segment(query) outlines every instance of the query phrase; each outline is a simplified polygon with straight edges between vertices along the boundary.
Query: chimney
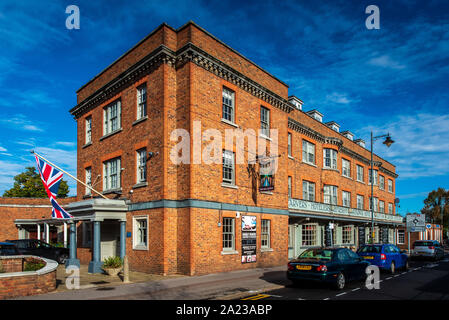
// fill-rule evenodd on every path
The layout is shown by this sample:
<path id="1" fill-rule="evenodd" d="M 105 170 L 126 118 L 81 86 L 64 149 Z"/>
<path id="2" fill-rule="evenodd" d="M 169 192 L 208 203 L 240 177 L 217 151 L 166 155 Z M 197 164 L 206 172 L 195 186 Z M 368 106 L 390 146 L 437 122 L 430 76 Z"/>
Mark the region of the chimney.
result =
<path id="1" fill-rule="evenodd" d="M 296 109 L 301 110 L 302 110 L 303 102 L 303 101 L 296 97 L 297 96 L 292 95 L 288 97 L 288 101 L 293 105 L 294 105 Z"/>
<path id="2" fill-rule="evenodd" d="M 320 122 L 322 122 L 323 117 L 323 113 L 322 115 L 318 110 L 314 109 L 313 110 L 307 111 L 306 114 L 307 114 Z"/>

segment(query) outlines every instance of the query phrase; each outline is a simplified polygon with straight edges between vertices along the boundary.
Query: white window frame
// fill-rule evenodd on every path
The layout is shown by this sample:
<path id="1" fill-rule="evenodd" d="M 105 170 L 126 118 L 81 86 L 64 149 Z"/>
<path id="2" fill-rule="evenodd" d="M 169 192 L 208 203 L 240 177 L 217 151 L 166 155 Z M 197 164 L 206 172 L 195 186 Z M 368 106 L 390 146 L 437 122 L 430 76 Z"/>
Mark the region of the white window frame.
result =
<path id="1" fill-rule="evenodd" d="M 302 141 L 303 143 L 302 144 L 303 152 L 302 161 L 309 164 L 315 165 L 316 160 L 315 157 L 315 149 L 316 151 L 315 144 L 303 139 Z M 310 157 L 314 158 L 313 159 L 313 161 L 310 161 Z"/>
<path id="2" fill-rule="evenodd" d="M 388 213 L 390 214 L 394 214 L 393 205 L 392 203 L 388 203 Z"/>
<path id="3" fill-rule="evenodd" d="M 222 119 L 229 122 L 234 123 L 235 123 L 235 92 L 229 88 L 223 87 L 222 94 Z M 227 116 L 229 113 L 229 117 Z"/>
<path id="4" fill-rule="evenodd" d="M 222 251 L 235 251 L 235 218 L 229 217 L 223 217 L 222 228 Z M 230 225 L 226 224 L 226 227 L 231 229 L 231 231 L 225 231 L 225 221 L 228 222 L 230 221 L 231 223 Z M 230 239 L 225 239 L 225 235 L 230 235 Z M 230 246 L 225 246 L 225 243 L 229 243 L 232 245 Z"/>
<path id="5" fill-rule="evenodd" d="M 223 150 L 222 165 L 222 183 L 224 184 L 231 185 L 235 185 L 235 153 L 228 150 Z M 231 170 L 231 177 L 226 177 L 225 179 L 225 169 L 227 170 Z"/>
<path id="6" fill-rule="evenodd" d="M 147 172 L 146 157 L 147 151 L 146 153 L 146 148 L 142 148 L 136 151 L 136 179 L 137 183 L 143 183 L 147 182 Z"/>
<path id="7" fill-rule="evenodd" d="M 379 200 L 379 212 L 384 213 L 385 213 L 385 201 Z"/>
<path id="8" fill-rule="evenodd" d="M 377 186 L 379 181 L 379 179 L 378 170 L 376 169 L 371 170 L 371 168 L 369 168 L 368 180 L 368 184 L 371 185 L 372 177 L 372 173 L 370 172 L 374 172 L 374 186 Z"/>
<path id="9" fill-rule="evenodd" d="M 103 120 L 104 118 L 103 127 L 103 136 L 114 133 L 115 132 L 120 130 L 121 128 L 121 103 L 120 99 L 111 103 L 103 109 Z M 114 128 L 114 124 L 115 122 L 115 127 Z"/>
<path id="10" fill-rule="evenodd" d="M 86 169 L 85 167 L 85 184 L 91 187 L 92 187 L 92 169 L 91 167 L 87 167 Z M 92 193 L 91 189 L 86 187 L 85 188 L 85 195 L 91 195 Z"/>
<path id="11" fill-rule="evenodd" d="M 288 176 L 288 197 L 291 198 L 292 196 L 292 177 L 290 176 Z"/>
<path id="12" fill-rule="evenodd" d="M 289 131 L 288 134 L 288 156 L 292 157 L 292 135 Z"/>
<path id="13" fill-rule="evenodd" d="M 145 83 L 137 87 L 137 120 L 141 119 L 147 116 L 147 84 Z"/>
<path id="14" fill-rule="evenodd" d="M 261 135 L 265 137 L 270 137 L 270 109 L 267 108 L 263 106 L 261 106 L 260 109 L 260 121 Z"/>
<path id="15" fill-rule="evenodd" d="M 385 177 L 383 175 L 379 175 L 379 189 L 381 190 L 385 190 Z"/>
<path id="16" fill-rule="evenodd" d="M 342 158 L 342 175 L 346 177 L 351 178 L 351 162 L 349 160 Z"/>
<path id="17" fill-rule="evenodd" d="M 388 180 L 388 192 L 393 193 L 393 180 L 389 179 Z"/>
<path id="18" fill-rule="evenodd" d="M 133 216 L 133 250 L 148 250 L 149 248 L 149 220 L 148 215 L 144 215 L 142 216 Z M 145 234 L 146 243 L 142 243 L 141 240 L 140 226 L 139 222 L 141 221 L 145 221 L 146 226 L 145 227 Z"/>
<path id="19" fill-rule="evenodd" d="M 261 219 L 261 248 L 264 249 L 270 249 L 271 247 L 271 235 L 270 237 L 271 229 L 271 220 L 267 219 Z M 265 226 L 264 227 L 264 222 L 267 225 Z M 265 240 L 265 245 L 264 243 Z"/>
<path id="20" fill-rule="evenodd" d="M 85 144 L 91 143 L 92 141 L 92 116 L 90 116 L 86 118 L 85 123 Z"/>
<path id="21" fill-rule="evenodd" d="M 374 197 L 374 212 L 378 212 L 379 208 L 379 199 L 376 197 Z M 369 211 L 371 211 L 371 206 L 372 200 L 371 202 L 371 197 L 368 199 L 370 199 L 369 206 Z"/>
<path id="22" fill-rule="evenodd" d="M 323 203 L 334 205 L 338 205 L 338 188 L 337 186 L 329 185 L 324 185 L 323 190 L 324 188 L 323 197 Z M 329 199 L 329 201 L 326 200 Z"/>
<path id="23" fill-rule="evenodd" d="M 318 228 L 317 224 L 313 223 L 309 224 L 303 224 L 301 227 L 301 246 L 306 247 L 318 246 Z M 312 229 L 308 230 L 305 229 L 309 227 Z"/>
<path id="24" fill-rule="evenodd" d="M 329 148 L 324 148 L 323 151 L 323 168 L 332 169 L 337 170 L 337 161 L 338 153 L 336 150 Z M 327 160 L 329 163 L 329 165 L 326 164 Z"/>
<path id="25" fill-rule="evenodd" d="M 388 230 L 388 241 L 390 244 L 394 244 L 394 229 L 390 228 Z"/>
<path id="26" fill-rule="evenodd" d="M 342 239 L 341 244 L 344 245 L 353 244 L 354 242 L 354 229 L 353 225 L 345 225 L 341 227 L 342 233 Z"/>
<path id="27" fill-rule="evenodd" d="M 357 175 L 356 179 L 359 183 L 360 182 L 364 183 L 364 167 L 359 165 L 356 165 L 357 173 Z M 361 180 L 360 178 L 361 176 Z"/>
<path id="28" fill-rule="evenodd" d="M 351 205 L 351 193 L 347 191 L 342 191 L 342 205 L 345 207 L 350 207 Z"/>
<path id="29" fill-rule="evenodd" d="M 357 209 L 362 210 L 364 210 L 364 196 L 362 195 L 357 195 Z M 361 207 L 360 205 L 360 201 L 359 201 L 361 198 Z"/>
<path id="30" fill-rule="evenodd" d="M 121 188 L 121 159 L 122 158 L 118 157 L 103 162 L 103 191 L 116 190 Z M 116 186 L 112 187 L 113 178 L 113 174 L 116 178 Z M 115 167 L 116 171 L 111 172 Z"/>
<path id="31" fill-rule="evenodd" d="M 405 230 L 397 230 L 397 244 L 403 245 L 404 243 L 405 245 Z M 402 242 L 401 240 L 402 237 Z"/>
<path id="32" fill-rule="evenodd" d="M 303 180 L 303 200 L 310 201 L 315 201 L 315 183 L 309 181 Z"/>

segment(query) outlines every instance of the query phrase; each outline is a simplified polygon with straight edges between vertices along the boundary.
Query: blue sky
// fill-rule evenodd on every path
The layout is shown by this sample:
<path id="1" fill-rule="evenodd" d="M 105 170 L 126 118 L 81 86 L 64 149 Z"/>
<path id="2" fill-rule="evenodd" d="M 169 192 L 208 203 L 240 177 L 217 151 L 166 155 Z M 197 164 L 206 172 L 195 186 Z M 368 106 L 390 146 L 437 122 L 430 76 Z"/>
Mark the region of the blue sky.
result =
<path id="1" fill-rule="evenodd" d="M 265 1 L 143 1 L 19 1 L 1 0 L 0 7 L 0 193 L 12 186 L 13 176 L 35 163 L 29 149 L 35 149 L 72 173 L 76 174 L 76 123 L 68 112 L 76 103 L 76 90 L 163 22 L 177 28 L 191 19 L 221 40 L 288 84 L 291 93 L 305 101 L 304 110 L 317 109 L 324 114 L 324 121 L 337 121 L 342 130 L 349 130 L 369 143 L 370 130 L 376 135 L 390 132 L 396 142 L 389 150 L 378 141 L 374 147 L 376 153 L 396 164 L 398 174 L 396 194 L 401 200 L 400 213 L 420 210 L 427 193 L 438 187 L 449 188 L 449 8 L 447 1 Z M 380 30 L 368 30 L 365 26 L 365 7 L 375 3 L 380 9 Z M 72 4 L 78 5 L 81 13 L 80 30 L 67 30 L 65 8 Z M 67 176 L 73 195 L 76 184 Z"/>

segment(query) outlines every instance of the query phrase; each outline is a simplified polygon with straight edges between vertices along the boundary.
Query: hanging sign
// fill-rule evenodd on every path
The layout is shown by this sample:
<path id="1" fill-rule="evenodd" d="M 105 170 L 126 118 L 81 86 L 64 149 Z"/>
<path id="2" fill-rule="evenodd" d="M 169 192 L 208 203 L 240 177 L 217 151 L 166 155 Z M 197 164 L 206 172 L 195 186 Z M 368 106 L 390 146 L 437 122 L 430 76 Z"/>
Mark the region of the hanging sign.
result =
<path id="1" fill-rule="evenodd" d="M 241 226 L 242 236 L 242 263 L 256 262 L 257 235 L 256 231 L 257 221 L 256 216 L 241 216 L 242 228 Z"/>
<path id="2" fill-rule="evenodd" d="M 275 159 L 261 159 L 260 162 L 260 180 L 259 191 L 269 191 L 274 190 L 274 181 L 275 163 Z"/>

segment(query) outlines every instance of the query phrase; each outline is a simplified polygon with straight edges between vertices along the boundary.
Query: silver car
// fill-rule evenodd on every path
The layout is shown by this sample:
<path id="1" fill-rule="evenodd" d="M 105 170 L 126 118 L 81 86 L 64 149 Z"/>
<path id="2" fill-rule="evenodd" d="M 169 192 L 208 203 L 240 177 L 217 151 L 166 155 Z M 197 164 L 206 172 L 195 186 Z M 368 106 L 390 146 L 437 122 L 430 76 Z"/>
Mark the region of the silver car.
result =
<path id="1" fill-rule="evenodd" d="M 438 241 L 432 240 L 418 240 L 420 241 L 415 241 L 413 245 L 412 258 L 419 258 L 417 257 L 430 258 L 435 260 L 442 259 L 444 256 L 444 250 L 443 248 Z"/>

